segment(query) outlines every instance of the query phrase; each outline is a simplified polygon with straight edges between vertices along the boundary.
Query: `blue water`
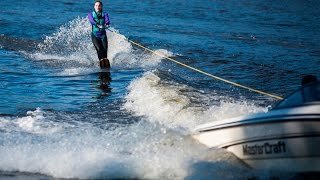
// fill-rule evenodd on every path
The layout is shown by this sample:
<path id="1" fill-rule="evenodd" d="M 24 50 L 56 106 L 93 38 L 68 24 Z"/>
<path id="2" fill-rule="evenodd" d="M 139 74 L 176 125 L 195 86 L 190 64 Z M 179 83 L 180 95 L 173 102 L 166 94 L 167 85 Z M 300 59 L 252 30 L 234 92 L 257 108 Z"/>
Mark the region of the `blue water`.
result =
<path id="1" fill-rule="evenodd" d="M 110 72 L 101 72 L 95 51 L 90 38 L 90 26 L 86 18 L 93 6 L 91 1 L 72 1 L 66 0 L 44 1 L 24 1 L 2 0 L 0 4 L 0 133 L 0 177 L 29 179 L 56 178 L 128 178 L 155 179 L 209 179 L 288 178 L 296 176 L 290 173 L 272 172 L 249 169 L 228 152 L 220 149 L 210 150 L 194 141 L 191 137 L 193 128 L 202 123 L 258 112 L 266 111 L 279 100 L 274 98 L 234 86 L 186 68 L 168 60 L 157 56 L 128 42 L 127 38 L 166 56 L 216 76 L 256 89 L 284 97 L 300 86 L 301 77 L 310 73 L 320 77 L 319 69 L 320 65 L 320 34 L 319 3 L 313 0 L 307 1 L 235 1 L 206 0 L 198 1 L 139 1 L 125 0 L 105 2 L 104 8 L 109 14 L 111 21 L 111 30 L 118 33 L 108 31 L 109 47 L 108 55 L 112 66 Z"/>

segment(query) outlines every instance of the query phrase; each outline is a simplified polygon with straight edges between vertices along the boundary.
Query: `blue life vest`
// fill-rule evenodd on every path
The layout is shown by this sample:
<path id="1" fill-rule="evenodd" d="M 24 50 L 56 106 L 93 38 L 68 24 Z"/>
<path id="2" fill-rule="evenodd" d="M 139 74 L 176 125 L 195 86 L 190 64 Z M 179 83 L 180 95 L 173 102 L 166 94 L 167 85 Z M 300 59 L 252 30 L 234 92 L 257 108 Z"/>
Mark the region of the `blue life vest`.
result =
<path id="1" fill-rule="evenodd" d="M 96 23 L 101 25 L 105 25 L 106 21 L 105 23 L 105 13 L 101 12 L 97 12 L 93 11 L 92 14 L 93 18 Z M 92 32 L 95 36 L 100 37 L 105 36 L 105 29 L 102 29 L 96 26 L 97 25 L 92 25 Z"/>

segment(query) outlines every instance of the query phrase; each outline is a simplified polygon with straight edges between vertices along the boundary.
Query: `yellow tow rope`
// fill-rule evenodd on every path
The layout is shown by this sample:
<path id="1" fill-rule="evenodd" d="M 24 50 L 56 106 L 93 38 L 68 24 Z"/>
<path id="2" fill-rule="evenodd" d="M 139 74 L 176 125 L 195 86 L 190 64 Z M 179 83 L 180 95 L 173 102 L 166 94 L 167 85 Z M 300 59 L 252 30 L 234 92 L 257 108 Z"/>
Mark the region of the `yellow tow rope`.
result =
<path id="1" fill-rule="evenodd" d="M 231 81 L 213 75 L 203 71 L 190 66 L 173 59 L 169 57 L 163 55 L 148 48 L 143 46 L 142 45 L 130 40 L 122 35 L 112 30 L 108 29 L 110 31 L 122 37 L 128 41 L 129 42 L 135 45 L 152 53 L 158 56 L 166 59 L 176 63 L 182 66 L 186 67 L 190 69 L 208 76 L 219 80 L 233 85 L 239 87 L 252 91 L 269 96 L 277 99 L 282 100 L 283 98 L 279 96 L 275 95 L 259 90 L 248 87 Z"/>

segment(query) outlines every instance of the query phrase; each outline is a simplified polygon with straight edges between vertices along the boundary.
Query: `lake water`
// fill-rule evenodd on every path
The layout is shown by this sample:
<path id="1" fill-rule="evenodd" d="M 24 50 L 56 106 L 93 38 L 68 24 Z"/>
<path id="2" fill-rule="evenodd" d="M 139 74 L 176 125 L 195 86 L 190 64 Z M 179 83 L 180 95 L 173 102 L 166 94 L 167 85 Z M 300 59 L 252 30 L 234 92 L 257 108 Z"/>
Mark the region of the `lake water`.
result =
<path id="1" fill-rule="evenodd" d="M 320 34 L 319 3 L 313 0 L 307 1 L 292 0 L 276 1 L 235 1 L 206 0 L 146 1 L 122 0 L 105 2 L 104 10 L 108 12 L 111 22 L 111 30 L 115 32 L 107 31 L 109 43 L 108 55 L 112 67 L 110 72 L 101 72 L 95 51 L 90 38 L 91 27 L 86 17 L 93 9 L 93 2 L 81 0 L 24 1 L 2 0 L 0 4 L 0 88 L 0 177 L 10 179 L 99 178 L 178 179 L 207 179 L 290 178 L 296 174 L 255 170 L 246 167 L 231 154 L 221 149 L 208 149 L 191 138 L 192 131 L 198 124 L 259 112 L 265 112 L 279 100 L 271 97 L 234 86 L 192 70 L 151 53 L 128 41 L 136 42 L 163 55 L 218 77 L 279 96 L 284 97 L 300 86 L 301 77 L 310 74 L 320 77 Z"/>

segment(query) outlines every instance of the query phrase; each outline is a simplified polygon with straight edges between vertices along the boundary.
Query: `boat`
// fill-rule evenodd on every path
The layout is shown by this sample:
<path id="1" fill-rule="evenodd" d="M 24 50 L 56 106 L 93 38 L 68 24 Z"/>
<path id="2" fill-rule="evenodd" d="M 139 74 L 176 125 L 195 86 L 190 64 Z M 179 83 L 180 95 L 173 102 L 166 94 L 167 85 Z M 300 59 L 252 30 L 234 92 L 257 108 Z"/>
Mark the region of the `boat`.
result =
<path id="1" fill-rule="evenodd" d="M 269 111 L 265 113 L 260 113 L 243 116 L 220 121 L 210 122 L 196 127 L 192 137 L 210 148 L 224 148 L 232 153 L 240 159 L 251 168 L 265 170 L 277 170 L 295 172 L 320 172 L 320 81 L 316 80 L 313 82 L 302 86 L 282 101 Z"/>

